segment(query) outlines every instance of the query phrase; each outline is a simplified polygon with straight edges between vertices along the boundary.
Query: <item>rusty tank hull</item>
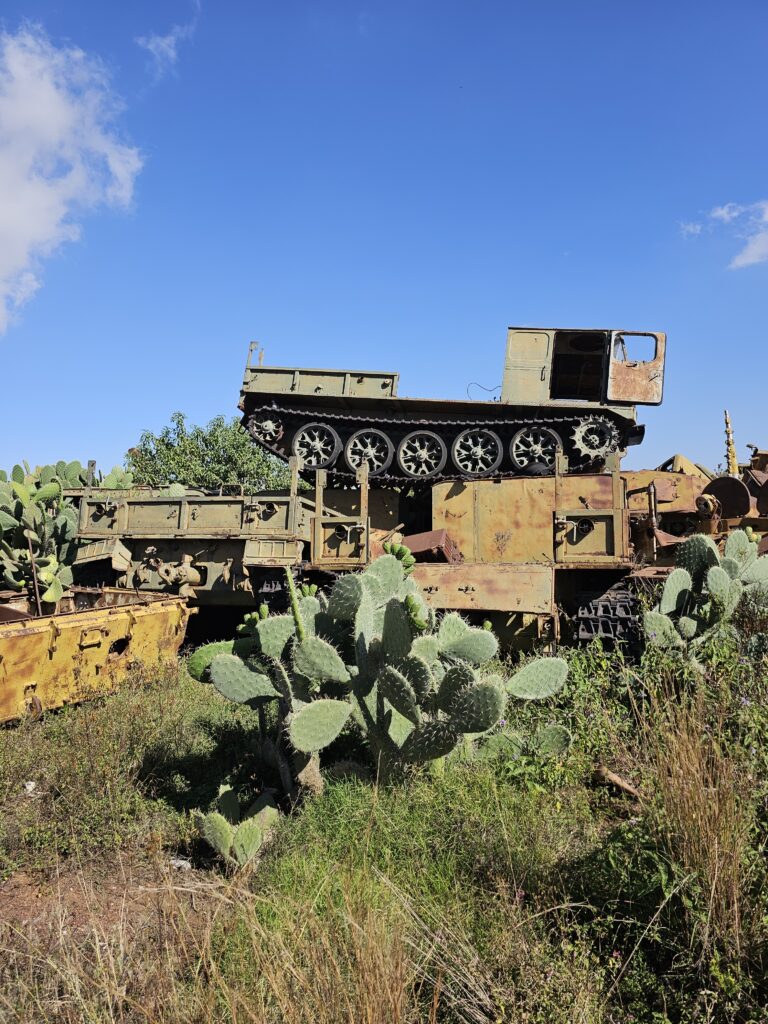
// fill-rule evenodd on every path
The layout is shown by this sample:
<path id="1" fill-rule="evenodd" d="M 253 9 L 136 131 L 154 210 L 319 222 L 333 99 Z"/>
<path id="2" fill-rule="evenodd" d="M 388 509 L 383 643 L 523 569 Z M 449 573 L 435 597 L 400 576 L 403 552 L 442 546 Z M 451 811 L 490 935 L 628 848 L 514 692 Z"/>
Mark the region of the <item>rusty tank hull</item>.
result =
<path id="1" fill-rule="evenodd" d="M 323 469 L 342 477 L 352 477 L 363 464 L 380 484 L 545 474 L 553 472 L 556 455 L 566 455 L 570 472 L 598 472 L 608 457 L 642 441 L 644 428 L 636 423 L 636 404 L 660 404 L 665 348 L 665 335 L 618 331 L 509 328 L 501 401 L 452 401 L 397 397 L 398 374 L 393 372 L 313 369 L 253 365 L 250 350 L 240 396 L 241 421 L 255 442 L 282 459 L 297 455 L 306 470 Z M 618 358 L 629 338 L 651 338 L 654 348 L 652 358 L 634 361 Z"/>
<path id="2" fill-rule="evenodd" d="M 181 597 L 156 594 L 143 595 L 110 588 L 94 589 L 75 587 L 62 600 L 56 614 L 37 616 L 18 599 L 0 604 L 0 723 L 12 722 L 30 714 L 36 717 L 45 711 L 111 692 L 118 688 L 132 665 L 138 662 L 150 665 L 174 660 L 183 641 L 189 613 L 186 601 Z"/>

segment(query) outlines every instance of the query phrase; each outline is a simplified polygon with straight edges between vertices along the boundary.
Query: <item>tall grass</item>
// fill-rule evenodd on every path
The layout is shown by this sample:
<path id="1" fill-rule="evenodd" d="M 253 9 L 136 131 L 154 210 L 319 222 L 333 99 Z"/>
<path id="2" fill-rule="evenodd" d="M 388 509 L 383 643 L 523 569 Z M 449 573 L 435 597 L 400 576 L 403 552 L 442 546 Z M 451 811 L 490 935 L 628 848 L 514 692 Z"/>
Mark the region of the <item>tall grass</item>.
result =
<path id="1" fill-rule="evenodd" d="M 657 690 L 644 725 L 643 738 L 646 756 L 653 773 L 653 786 L 646 801 L 647 813 L 661 845 L 680 878 L 685 880 L 686 914 L 690 930 L 690 945 L 700 964 L 707 963 L 716 955 L 734 964 L 761 958 L 766 937 L 762 896 L 763 872 L 760 861 L 764 843 L 756 835 L 755 802 L 742 756 L 730 741 L 721 703 L 701 686 L 691 694 L 677 696 Z"/>
<path id="2" fill-rule="evenodd" d="M 231 876 L 194 837 L 187 810 L 208 805 L 221 779 L 239 766 L 253 789 L 260 784 L 248 762 L 250 711 L 236 708 L 182 673 L 155 680 L 140 676 L 115 697 L 51 716 L 41 724 L 0 733 L 0 1021 L 15 1024 L 244 1024 L 385 1024 L 653 1024 L 758 1021 L 767 997 L 765 939 L 768 914 L 764 877 L 768 782 L 766 684 L 735 648 L 702 656 L 704 673 L 661 651 L 634 668 L 596 648 L 573 654 L 570 689 L 548 707 L 523 708 L 515 723 L 524 730 L 553 719 L 573 729 L 575 746 L 566 760 L 449 764 L 441 777 L 415 772 L 400 786 L 384 788 L 353 780 L 329 781 L 324 793 L 281 821 L 254 867 Z M 591 783 L 598 760 L 638 786 L 640 799 Z M 3 899 L 16 886 L 35 907 L 31 914 Z M 168 857 L 182 852 L 192 860 L 190 871 L 173 872 Z"/>

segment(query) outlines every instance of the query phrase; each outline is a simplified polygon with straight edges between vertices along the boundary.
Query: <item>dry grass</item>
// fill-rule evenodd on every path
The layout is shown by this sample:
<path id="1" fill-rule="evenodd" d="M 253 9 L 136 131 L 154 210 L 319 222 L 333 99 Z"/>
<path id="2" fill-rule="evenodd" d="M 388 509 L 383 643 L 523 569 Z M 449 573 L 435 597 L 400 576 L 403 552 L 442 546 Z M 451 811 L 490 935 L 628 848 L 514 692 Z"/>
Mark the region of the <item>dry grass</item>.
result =
<path id="1" fill-rule="evenodd" d="M 226 878 L 197 873 L 171 875 L 158 868 L 154 882 L 146 881 L 127 899 L 106 902 L 84 874 L 76 916 L 71 902 L 54 893 L 46 915 L 38 915 L 35 926 L 0 924 L 0 1020 L 5 1024 L 297 1024 L 544 1024 L 600 1024 L 604 1018 L 605 981 L 584 947 L 567 940 L 567 921 L 549 913 L 541 914 L 513 902 L 505 906 L 494 958 L 483 957 L 457 922 L 424 903 L 418 905 L 383 877 L 344 876 L 342 904 L 320 909 L 321 895 L 275 906 L 274 893 L 262 896 L 251 889 L 257 876 Z"/>
<path id="2" fill-rule="evenodd" d="M 492 992 L 483 989 L 476 954 L 448 930 L 439 935 L 399 909 L 395 901 L 384 914 L 350 887 L 343 909 L 321 916 L 311 904 L 284 905 L 279 928 L 264 923 L 259 898 L 238 880 L 195 877 L 183 886 L 167 875 L 155 887 L 145 887 L 144 914 L 121 913 L 104 918 L 103 905 L 84 880 L 82 897 L 87 909 L 75 929 L 62 901 L 53 901 L 48 918 L 33 929 L 0 925 L 0 1020 L 16 1023 L 67 1024 L 150 1021 L 154 1024 L 215 1024 L 224 1021 L 253 1024 L 405 1024 L 435 1021 L 446 1006 L 450 1006 L 453 1020 L 484 1024 L 494 1021 Z"/>
<path id="3" fill-rule="evenodd" d="M 740 962 L 752 955 L 761 941 L 761 916 L 755 898 L 754 809 L 742 767 L 727 750 L 724 728 L 699 690 L 691 697 L 655 696 L 643 730 L 644 749 L 653 771 L 654 792 L 645 803 L 661 843 L 690 897 L 688 902 L 691 945 L 702 962 L 717 952 L 732 962 Z"/>

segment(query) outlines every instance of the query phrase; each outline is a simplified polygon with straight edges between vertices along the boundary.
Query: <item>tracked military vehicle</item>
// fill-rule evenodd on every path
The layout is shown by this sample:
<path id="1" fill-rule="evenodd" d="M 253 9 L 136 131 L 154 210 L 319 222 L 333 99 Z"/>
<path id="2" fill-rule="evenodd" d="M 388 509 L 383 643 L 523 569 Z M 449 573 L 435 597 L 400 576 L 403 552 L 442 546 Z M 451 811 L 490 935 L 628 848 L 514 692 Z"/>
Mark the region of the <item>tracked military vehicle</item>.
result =
<path id="1" fill-rule="evenodd" d="M 599 472 L 609 456 L 641 442 L 645 429 L 636 423 L 636 404 L 661 404 L 666 340 L 664 333 L 606 330 L 539 329 L 509 327 L 500 401 L 449 401 L 397 397 L 398 374 L 394 372 L 309 369 L 263 366 L 253 360 L 255 344 L 251 345 L 240 397 L 243 424 L 258 445 L 285 459 L 295 454 L 307 470 L 323 469 L 334 475 L 352 477 L 363 464 L 379 484 L 552 474 L 557 454 L 566 455 L 570 472 Z"/>

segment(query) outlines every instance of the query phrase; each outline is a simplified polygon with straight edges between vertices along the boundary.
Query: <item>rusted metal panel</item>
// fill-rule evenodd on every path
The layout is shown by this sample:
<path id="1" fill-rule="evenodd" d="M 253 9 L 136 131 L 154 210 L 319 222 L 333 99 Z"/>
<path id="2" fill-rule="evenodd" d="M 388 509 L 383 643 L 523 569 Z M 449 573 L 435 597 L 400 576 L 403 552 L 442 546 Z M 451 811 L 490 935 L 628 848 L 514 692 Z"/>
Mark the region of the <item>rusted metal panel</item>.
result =
<path id="1" fill-rule="evenodd" d="M 607 398 L 611 402 L 633 404 L 644 404 L 657 405 L 662 403 L 666 339 L 666 335 L 662 333 L 627 331 L 613 331 L 611 339 L 611 349 L 608 376 Z M 628 359 L 627 347 L 633 337 L 653 337 L 655 341 L 655 353 L 652 359 L 645 361 Z"/>
<path id="2" fill-rule="evenodd" d="M 373 488 L 368 491 L 368 514 L 373 529 L 386 532 L 394 532 L 400 523 L 400 493 L 387 489 Z M 344 489 L 326 488 L 324 500 L 326 509 L 332 510 L 342 516 L 350 517 L 361 516 L 361 493 L 359 488 L 350 488 Z"/>
<path id="3" fill-rule="evenodd" d="M 554 478 L 522 478 L 502 482 L 498 489 L 481 480 L 471 485 L 474 492 L 474 545 L 477 561 L 489 563 L 549 563 L 554 559 L 552 513 L 554 489 Z M 461 542 L 457 537 L 458 546 L 463 550 Z"/>
<path id="4" fill-rule="evenodd" d="M 617 539 L 614 532 L 614 518 L 612 512 L 586 512 L 582 510 L 567 510 L 558 513 L 556 519 L 558 542 L 556 546 L 556 556 L 558 561 L 563 563 L 586 562 L 593 564 L 607 560 L 613 562 L 622 556 L 617 551 Z"/>
<path id="5" fill-rule="evenodd" d="M 553 335 L 552 331 L 509 328 L 508 332 L 501 400 L 503 404 L 531 405 L 546 401 L 549 396 Z"/>
<path id="6" fill-rule="evenodd" d="M 659 510 L 665 512 L 696 512 L 696 500 L 708 483 L 708 479 L 702 475 L 691 476 L 686 474 L 651 470 L 631 471 L 624 470 L 622 474 L 627 486 L 627 508 L 633 512 L 643 512 L 648 510 L 648 489 L 652 483 L 656 490 L 656 501 L 664 507 Z"/>
<path id="7" fill-rule="evenodd" d="M 253 538 L 245 541 L 242 558 L 243 567 L 274 566 L 292 566 L 297 564 L 301 561 L 302 545 L 300 541 L 280 538 Z"/>
<path id="8" fill-rule="evenodd" d="M 353 517 L 348 519 L 317 517 L 319 542 L 314 545 L 312 565 L 326 569 L 338 569 L 364 566 L 368 562 L 369 544 L 369 535 L 368 524 Z"/>
<path id="9" fill-rule="evenodd" d="M 402 542 L 420 562 L 433 562 L 460 563 L 462 559 L 462 554 L 446 530 L 440 529 L 404 536 Z"/>
<path id="10" fill-rule="evenodd" d="M 523 477 L 498 481 L 484 480 L 438 484 L 433 487 L 433 528 L 447 530 L 468 562 L 527 564 L 550 563 L 555 560 L 555 512 L 561 509 L 585 519 L 597 512 L 605 512 L 600 521 L 611 520 L 611 527 L 593 537 L 593 543 L 602 537 L 605 546 L 581 544 L 580 551 L 622 559 L 626 557 L 625 524 L 612 521 L 618 513 L 624 519 L 622 494 L 614 494 L 616 473 L 553 477 Z"/>
<path id="11" fill-rule="evenodd" d="M 432 496 L 432 528 L 447 530 L 468 562 L 517 563 L 551 562 L 553 558 L 552 514 L 554 487 L 552 478 L 516 478 L 511 480 L 495 481 L 458 482 L 434 485 Z"/>
<path id="12" fill-rule="evenodd" d="M 106 502 L 101 496 L 86 493 L 81 500 L 79 534 L 81 538 L 94 539 L 105 536 L 146 538 L 186 536 L 247 537 L 262 534 L 273 536 L 286 536 L 308 524 L 309 503 L 304 499 L 276 493 L 266 493 L 256 496 L 192 496 L 184 499 L 165 496 L 143 498 L 134 496 Z"/>
<path id="13" fill-rule="evenodd" d="M 551 615 L 555 613 L 554 594 L 554 568 L 546 566 L 524 565 L 489 565 L 465 563 L 454 565 L 430 564 L 416 564 L 413 576 L 421 587 L 428 602 L 436 608 L 470 611 L 475 610 L 481 611 L 520 612 Z"/>
<path id="14" fill-rule="evenodd" d="M 189 613 L 184 599 L 157 595 L 136 595 L 117 590 L 90 591 L 76 588 L 63 606 L 73 609 L 51 616 L 27 617 L 19 621 L 0 624 L 0 722 L 13 721 L 31 710 L 38 712 L 112 691 L 118 687 L 132 664 L 140 661 L 150 665 L 175 659 L 183 639 Z"/>
<path id="15" fill-rule="evenodd" d="M 369 398 L 392 398 L 396 396 L 399 377 L 399 373 L 378 371 L 336 370 L 331 369 L 253 366 L 250 353 L 242 388 L 243 393 L 292 394 L 319 396 L 345 396 Z"/>

